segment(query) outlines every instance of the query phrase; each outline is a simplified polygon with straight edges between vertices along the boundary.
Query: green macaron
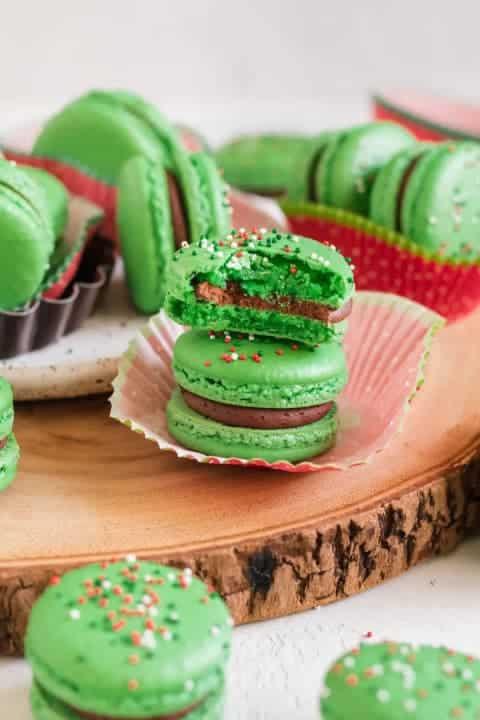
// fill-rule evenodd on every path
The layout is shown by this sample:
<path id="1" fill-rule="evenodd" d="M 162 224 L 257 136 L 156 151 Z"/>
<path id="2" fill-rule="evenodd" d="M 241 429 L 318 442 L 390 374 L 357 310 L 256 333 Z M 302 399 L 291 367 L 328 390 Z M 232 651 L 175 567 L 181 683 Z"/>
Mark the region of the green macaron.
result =
<path id="1" fill-rule="evenodd" d="M 359 126 L 332 134 L 318 160 L 312 185 L 311 199 L 324 205 L 330 206 L 367 216 L 369 211 L 369 201 L 372 184 L 378 172 L 398 151 L 411 146 L 414 142 L 414 138 L 408 131 L 396 124 L 379 122 Z"/>
<path id="2" fill-rule="evenodd" d="M 9 384 L 4 378 L 0 377 L 0 491 L 9 486 L 15 477 L 19 458 L 19 448 L 13 432 L 14 411 L 13 404 L 13 396 L 11 388 Z"/>
<path id="3" fill-rule="evenodd" d="M 367 718 L 371 720 L 446 720 L 477 720 L 480 716 L 480 660 L 442 647 L 419 646 L 403 643 L 380 643 L 371 645 L 364 644 L 341 657 L 329 670 L 321 700 L 321 716 L 323 720 L 350 720 L 354 718 Z"/>
<path id="4" fill-rule="evenodd" d="M 353 273 L 349 264 L 334 248 L 307 238 L 275 231 L 251 233 L 236 231 L 222 239 L 200 241 L 198 245 L 181 249 L 174 255 L 168 276 L 165 310 L 176 322 L 189 326 L 260 334 L 313 344 L 342 338 L 345 330 L 344 319 L 349 315 L 354 289 Z"/>
<path id="5" fill-rule="evenodd" d="M 175 379 L 179 386 L 167 406 L 167 420 L 170 434 L 186 447 L 209 455 L 264 460 L 270 462 L 286 461 L 295 462 L 320 454 L 334 444 L 337 427 L 337 410 L 334 402 L 346 383 L 348 375 L 343 351 L 339 343 L 323 343 L 315 348 L 267 337 L 200 330 L 196 329 L 182 334 L 175 343 L 172 363 Z"/>
<path id="6" fill-rule="evenodd" d="M 224 171 L 226 180 L 231 184 L 245 191 L 269 196 L 287 197 L 291 202 L 311 200 L 311 185 L 318 163 L 332 133 L 325 132 L 313 137 L 296 135 L 265 135 L 241 137 L 226 144 L 216 153 L 217 162 Z"/>
<path id="7" fill-rule="evenodd" d="M 0 160 L 0 310 L 13 310 L 27 303 L 39 288 L 43 277 L 48 267 L 48 262 L 55 245 L 55 236 L 52 222 L 49 216 L 44 194 L 35 182 L 21 170 L 8 162 Z"/>
<path id="8" fill-rule="evenodd" d="M 146 719 L 168 717 L 187 717 L 193 720 L 221 720 L 226 664 L 230 652 L 232 620 L 222 600 L 187 570 L 177 570 L 149 562 L 137 562 L 135 556 L 127 556 L 125 561 L 99 563 L 68 572 L 61 578 L 53 577 L 48 588 L 33 607 L 27 629 L 25 650 L 33 671 L 32 709 L 35 720 L 79 720 L 86 717 Z"/>
<path id="9" fill-rule="evenodd" d="M 68 218 L 68 209 L 69 195 L 64 185 L 56 178 L 48 172 L 38 168 L 27 166 L 18 166 L 19 169 L 26 174 L 37 184 L 44 196 L 48 214 L 52 222 L 56 240 L 62 236 L 65 230 Z"/>
<path id="10" fill-rule="evenodd" d="M 155 161 L 161 161 L 171 167 L 174 163 L 172 155 L 174 149 L 181 142 L 175 129 L 156 107 L 134 94 L 124 91 L 108 91 L 96 90 L 86 94 L 69 104 L 49 120 L 38 136 L 33 149 L 33 154 L 59 160 L 81 168 L 89 174 L 109 184 L 116 184 L 121 168 L 130 157 L 141 154 Z"/>
<path id="11" fill-rule="evenodd" d="M 226 197 L 226 188 L 213 160 L 203 153 L 189 155 L 184 150 L 176 149 L 177 161 L 182 154 L 183 172 L 178 174 L 161 163 L 152 161 L 142 156 L 133 157 L 126 163 L 119 176 L 117 208 L 117 221 L 128 283 L 133 301 L 138 309 L 146 313 L 154 313 L 162 306 L 165 293 L 165 284 L 169 264 L 175 249 L 204 237 L 223 235 L 228 229 L 230 222 L 230 207 Z"/>
<path id="12" fill-rule="evenodd" d="M 402 234 L 428 251 L 442 255 L 449 259 L 473 261 L 480 257 L 480 149 L 477 143 L 461 142 L 448 142 L 435 145 L 419 145 L 397 153 L 376 177 L 371 197 L 370 216 L 373 221 Z"/>

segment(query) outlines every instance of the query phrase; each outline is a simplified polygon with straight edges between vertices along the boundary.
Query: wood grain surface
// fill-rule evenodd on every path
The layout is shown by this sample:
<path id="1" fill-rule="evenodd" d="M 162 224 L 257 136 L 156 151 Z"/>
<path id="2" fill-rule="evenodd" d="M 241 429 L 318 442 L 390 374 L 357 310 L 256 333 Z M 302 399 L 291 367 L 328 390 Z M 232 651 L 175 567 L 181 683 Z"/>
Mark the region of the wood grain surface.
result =
<path id="1" fill-rule="evenodd" d="M 408 415 L 404 431 L 370 464 L 347 472 L 329 471 L 299 475 L 260 470 L 201 465 L 159 453 L 156 446 L 109 419 L 106 397 L 17 406 L 16 432 L 22 448 L 21 470 L 13 486 L 0 496 L 0 651 L 4 654 L 20 654 L 29 608 L 52 574 L 59 573 L 78 564 L 133 552 L 146 557 L 187 566 L 215 585 L 227 601 L 238 623 L 271 618 L 344 598 L 400 574 L 424 558 L 452 549 L 466 534 L 480 525 L 480 406 L 479 313 L 441 331 L 435 340 L 425 383 Z"/>

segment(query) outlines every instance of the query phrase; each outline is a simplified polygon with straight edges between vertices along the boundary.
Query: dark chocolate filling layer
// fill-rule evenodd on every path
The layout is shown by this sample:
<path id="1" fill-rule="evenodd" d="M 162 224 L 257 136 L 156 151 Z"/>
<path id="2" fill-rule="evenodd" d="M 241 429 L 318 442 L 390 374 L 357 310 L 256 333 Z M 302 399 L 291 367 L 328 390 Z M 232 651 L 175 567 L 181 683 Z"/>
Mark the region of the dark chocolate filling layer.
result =
<path id="1" fill-rule="evenodd" d="M 403 232 L 402 223 L 402 216 L 403 204 L 405 195 L 409 180 L 423 154 L 419 154 L 410 162 L 405 171 L 400 184 L 396 200 L 395 225 L 396 231 L 400 233 Z"/>
<path id="2" fill-rule="evenodd" d="M 239 189 L 244 192 L 257 195 L 262 197 L 279 198 L 285 197 L 287 194 L 287 190 L 284 188 L 260 188 L 242 185 Z"/>
<path id="3" fill-rule="evenodd" d="M 186 717 L 203 704 L 205 701 L 204 699 L 176 713 L 158 716 L 153 716 L 149 718 L 141 718 L 129 717 L 128 720 L 180 720 Z M 91 712 L 81 710 L 62 701 L 55 697 L 56 702 L 62 705 L 71 712 L 75 713 L 82 720 L 117 720 L 119 719 L 112 716 L 101 715 Z M 37 682 L 37 686 L 48 702 L 49 698 L 55 699 L 52 695 L 41 686 Z"/>
<path id="4" fill-rule="evenodd" d="M 328 323 L 336 323 L 345 319 L 351 312 L 353 303 L 352 298 L 337 310 L 317 302 L 306 300 L 301 300 L 288 296 L 278 296 L 269 300 L 245 294 L 237 282 L 228 282 L 226 289 L 214 286 L 207 282 L 200 282 L 195 287 L 195 293 L 198 300 L 210 302 L 219 305 L 232 305 L 259 310 L 273 310 L 283 314 L 288 314 L 306 317 Z"/>
<path id="5" fill-rule="evenodd" d="M 314 155 L 311 162 L 310 167 L 308 171 L 308 180 L 307 184 L 308 194 L 308 199 L 313 202 L 318 202 L 317 183 L 316 181 L 319 168 L 322 159 L 326 148 L 326 144 L 318 149 Z"/>
<path id="6" fill-rule="evenodd" d="M 6 446 L 8 441 L 8 437 L 5 438 L 1 439 L 0 440 L 0 450 L 1 450 Z"/>
<path id="7" fill-rule="evenodd" d="M 182 248 L 182 243 L 190 243 L 190 235 L 187 217 L 187 213 L 183 193 L 179 183 L 173 173 L 166 171 L 167 179 L 173 229 L 176 249 Z"/>
<path id="8" fill-rule="evenodd" d="M 225 425 L 257 429 L 283 429 L 299 427 L 313 423 L 323 418 L 332 408 L 333 402 L 324 403 L 320 405 L 302 408 L 286 409 L 268 409 L 230 405 L 206 399 L 181 388 L 182 395 L 187 405 L 196 412 L 210 419 Z"/>

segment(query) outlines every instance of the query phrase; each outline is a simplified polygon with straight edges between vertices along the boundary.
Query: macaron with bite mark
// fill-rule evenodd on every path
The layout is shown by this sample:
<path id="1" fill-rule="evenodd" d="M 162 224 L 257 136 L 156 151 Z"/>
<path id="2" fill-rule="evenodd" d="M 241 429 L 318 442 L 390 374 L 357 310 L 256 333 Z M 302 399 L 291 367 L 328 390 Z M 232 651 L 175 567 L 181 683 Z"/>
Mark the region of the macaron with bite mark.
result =
<path id="1" fill-rule="evenodd" d="M 273 230 L 252 232 L 234 231 L 222 239 L 202 240 L 199 244 L 180 249 L 174 256 L 168 275 L 165 309 L 172 319 L 183 325 L 210 329 L 254 333 L 297 341 L 312 345 L 322 342 L 341 341 L 345 331 L 345 320 L 351 312 L 354 292 L 353 272 L 348 261 L 331 246 L 292 234 L 283 234 Z"/>
<path id="2" fill-rule="evenodd" d="M 61 578 L 56 577 L 32 608 L 26 635 L 26 656 L 32 667 L 33 677 L 31 702 L 34 720 L 113 720 L 117 718 L 155 720 L 221 720 L 223 713 L 225 670 L 230 651 L 233 622 L 220 596 L 212 592 L 188 570 L 180 570 L 137 559 L 130 555 L 124 561 L 99 563 L 68 572 Z"/>

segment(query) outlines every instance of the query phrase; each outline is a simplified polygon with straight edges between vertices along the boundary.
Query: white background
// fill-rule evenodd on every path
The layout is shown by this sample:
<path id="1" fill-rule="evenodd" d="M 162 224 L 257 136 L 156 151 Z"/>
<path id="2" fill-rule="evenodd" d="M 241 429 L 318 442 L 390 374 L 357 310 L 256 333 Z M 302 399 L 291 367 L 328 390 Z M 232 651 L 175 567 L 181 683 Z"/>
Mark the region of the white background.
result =
<path id="1" fill-rule="evenodd" d="M 386 0 L 298 0 L 294 2 L 282 0 L 182 0 L 93 1 L 50 0 L 8 3 L 0 0 L 0 57 L 1 63 L 0 126 L 28 123 L 33 115 L 63 103 L 92 86 L 135 89 L 157 103 L 171 116 L 200 128 L 215 143 L 235 132 L 260 129 L 318 130 L 325 126 L 346 125 L 366 117 L 368 90 L 401 87 L 436 90 L 480 102 L 478 78 L 480 11 L 479 0 L 448 2 L 441 0 L 390 2 Z M 480 541 L 470 543 L 448 558 L 429 563 L 376 590 L 341 603 L 294 617 L 236 630 L 234 655 L 231 667 L 228 720 L 314 720 L 322 673 L 335 656 L 356 643 L 366 630 L 396 639 L 442 642 L 480 655 L 480 631 L 477 623 L 480 588 Z M 30 675 L 23 661 L 0 660 L 0 717 L 10 720 L 30 720 L 27 696 Z"/>

